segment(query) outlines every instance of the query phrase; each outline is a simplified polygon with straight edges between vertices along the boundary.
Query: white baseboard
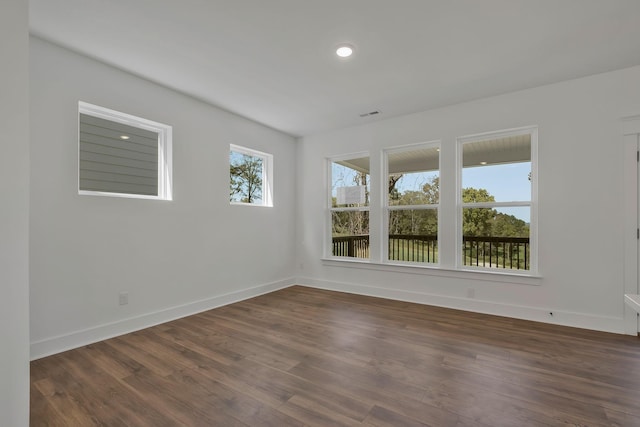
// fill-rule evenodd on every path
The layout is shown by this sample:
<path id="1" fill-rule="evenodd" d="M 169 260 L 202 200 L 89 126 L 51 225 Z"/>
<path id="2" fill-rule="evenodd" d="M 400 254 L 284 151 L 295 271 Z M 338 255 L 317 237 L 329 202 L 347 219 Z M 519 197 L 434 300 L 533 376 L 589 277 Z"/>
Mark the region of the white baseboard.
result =
<path id="1" fill-rule="evenodd" d="M 504 304 L 474 299 L 437 295 L 403 290 L 383 288 L 350 283 L 321 280 L 301 277 L 297 279 L 290 278 L 177 306 L 57 336 L 31 343 L 31 361 L 44 357 L 170 321 L 286 288 L 295 284 L 315 288 L 436 306 L 560 325 L 623 334 L 625 333 L 625 323 L 623 318 L 609 317 L 523 306 Z"/>
<path id="2" fill-rule="evenodd" d="M 329 281 L 300 277 L 297 283 L 302 286 L 306 286 L 316 288 L 409 302 L 448 308 L 520 319 L 600 331 L 624 334 L 625 330 L 624 318 L 601 316 L 535 307 L 512 305 L 474 299 L 438 295 L 402 290 L 375 287 L 358 284 Z"/>
<path id="3" fill-rule="evenodd" d="M 229 304 L 237 302 L 289 287 L 296 283 L 296 279 L 291 278 L 260 285 L 254 287 L 209 298 L 129 318 L 49 338 L 31 343 L 30 349 L 31 361 L 54 354 L 153 326 Z"/>

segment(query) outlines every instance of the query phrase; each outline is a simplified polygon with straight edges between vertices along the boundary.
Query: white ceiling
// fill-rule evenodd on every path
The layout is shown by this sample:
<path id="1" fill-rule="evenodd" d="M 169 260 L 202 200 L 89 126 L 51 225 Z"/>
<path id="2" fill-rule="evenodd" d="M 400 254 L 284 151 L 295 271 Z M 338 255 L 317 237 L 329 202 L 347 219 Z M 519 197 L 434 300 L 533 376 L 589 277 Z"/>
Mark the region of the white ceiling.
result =
<path id="1" fill-rule="evenodd" d="M 474 99 L 640 64 L 640 0 L 30 0 L 31 33 L 292 135 L 302 136 Z M 334 53 L 336 45 L 345 41 L 357 47 L 354 56 L 347 60 L 339 60 Z M 359 114 L 377 110 L 382 113 L 362 119 Z"/>

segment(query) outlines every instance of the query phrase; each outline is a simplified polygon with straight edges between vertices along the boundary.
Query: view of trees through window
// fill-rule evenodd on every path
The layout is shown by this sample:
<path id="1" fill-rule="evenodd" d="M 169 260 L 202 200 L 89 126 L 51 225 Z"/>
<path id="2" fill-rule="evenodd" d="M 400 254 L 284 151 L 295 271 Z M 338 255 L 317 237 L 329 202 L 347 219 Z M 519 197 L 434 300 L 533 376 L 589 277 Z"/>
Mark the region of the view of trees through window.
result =
<path id="1" fill-rule="evenodd" d="M 369 161 L 368 157 L 360 158 L 331 163 L 331 218 L 332 240 L 332 255 L 337 256 L 344 256 L 362 258 L 369 258 L 369 192 L 370 188 Z"/>
<path id="2" fill-rule="evenodd" d="M 463 219 L 462 223 L 464 236 L 498 236 L 521 237 L 529 237 L 530 231 L 529 223 L 522 218 L 529 218 L 529 208 L 525 207 L 507 208 L 506 209 L 494 208 L 463 208 Z M 481 202 L 494 202 L 496 198 L 485 189 L 478 189 L 471 187 L 467 187 L 462 189 L 462 199 L 463 203 Z"/>
<path id="3" fill-rule="evenodd" d="M 230 201 L 253 204 L 262 204 L 263 190 L 263 158 L 254 156 L 248 154 L 230 151 Z"/>
<path id="4" fill-rule="evenodd" d="M 388 260 L 428 263 L 438 263 L 438 209 L 440 194 L 439 181 L 439 148 L 435 146 L 422 146 L 387 152 L 388 214 Z"/>
<path id="5" fill-rule="evenodd" d="M 518 134 L 460 142 L 461 153 L 458 225 L 462 239 L 458 251 L 460 265 L 496 269 L 530 270 L 532 261 L 530 248 L 532 189 L 531 131 Z M 385 153 L 387 173 L 386 178 L 387 201 L 386 206 L 387 260 L 414 263 L 439 263 L 438 245 L 439 233 L 438 215 L 440 207 L 440 146 L 432 143 L 391 150 Z M 331 204 L 332 256 L 369 258 L 369 158 L 331 162 Z M 454 229 L 446 231 L 448 235 L 455 235 Z"/>
<path id="6" fill-rule="evenodd" d="M 463 161 L 461 199 L 462 207 L 462 265 L 482 267 L 524 270 L 529 270 L 531 266 L 530 241 L 531 193 L 531 133 L 513 135 L 466 142 L 462 144 Z"/>

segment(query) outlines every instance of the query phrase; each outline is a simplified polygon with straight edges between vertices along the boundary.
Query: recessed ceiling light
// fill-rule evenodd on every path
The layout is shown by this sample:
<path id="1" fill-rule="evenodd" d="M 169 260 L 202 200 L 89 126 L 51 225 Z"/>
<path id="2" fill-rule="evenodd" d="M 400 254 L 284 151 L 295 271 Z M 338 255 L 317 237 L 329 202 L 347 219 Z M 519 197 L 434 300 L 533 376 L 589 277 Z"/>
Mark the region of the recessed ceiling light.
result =
<path id="1" fill-rule="evenodd" d="M 344 58 L 350 57 L 353 53 L 354 49 L 352 45 L 346 44 L 344 44 L 339 46 L 336 50 L 336 53 L 339 57 Z"/>
<path id="2" fill-rule="evenodd" d="M 126 140 L 130 139 L 130 137 L 126 135 L 121 135 L 120 138 L 124 140 Z"/>
<path id="3" fill-rule="evenodd" d="M 487 165 L 487 162 L 486 161 L 482 161 L 481 160 L 480 165 Z"/>

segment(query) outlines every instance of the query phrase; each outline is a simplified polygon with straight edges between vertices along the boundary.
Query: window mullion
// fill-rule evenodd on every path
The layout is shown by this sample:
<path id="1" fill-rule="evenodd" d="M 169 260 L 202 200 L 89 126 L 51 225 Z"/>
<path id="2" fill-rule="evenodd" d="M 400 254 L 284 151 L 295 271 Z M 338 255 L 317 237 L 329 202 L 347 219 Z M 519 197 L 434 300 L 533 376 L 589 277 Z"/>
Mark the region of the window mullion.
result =
<path id="1" fill-rule="evenodd" d="M 462 208 L 489 208 L 512 207 L 524 207 L 531 206 L 531 201 L 515 201 L 511 202 L 483 202 L 461 203 Z"/>
<path id="2" fill-rule="evenodd" d="M 388 210 L 392 210 L 390 211 L 397 210 L 422 210 L 433 209 L 437 209 L 441 206 L 438 204 L 428 204 L 424 205 L 403 205 L 387 206 Z"/>

